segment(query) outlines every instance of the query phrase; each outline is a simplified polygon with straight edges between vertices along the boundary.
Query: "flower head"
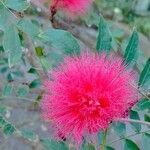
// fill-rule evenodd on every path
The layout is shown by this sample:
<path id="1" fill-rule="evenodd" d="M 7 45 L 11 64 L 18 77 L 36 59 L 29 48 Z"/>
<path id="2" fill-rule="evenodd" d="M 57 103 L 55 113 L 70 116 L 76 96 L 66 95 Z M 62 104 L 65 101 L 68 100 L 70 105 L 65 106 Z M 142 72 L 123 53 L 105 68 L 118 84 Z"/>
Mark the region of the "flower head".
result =
<path id="1" fill-rule="evenodd" d="M 79 144 L 83 136 L 86 136 L 93 133 L 96 133 L 101 130 L 105 130 L 109 125 L 112 121 L 119 117 L 123 117 L 126 111 L 133 104 L 138 101 L 138 91 L 131 85 L 134 84 L 134 74 L 132 70 L 127 70 L 123 63 L 122 59 L 117 57 L 113 57 L 113 55 L 107 56 L 104 54 L 99 55 L 95 54 L 86 53 L 79 56 L 67 57 L 61 65 L 56 69 L 51 72 L 51 80 L 45 81 L 44 86 L 46 90 L 42 103 L 42 109 L 43 115 L 46 120 L 51 120 L 55 125 L 60 132 L 66 137 L 71 135 Z"/>
<path id="2" fill-rule="evenodd" d="M 93 0 L 52 0 L 51 3 L 51 9 L 56 9 L 64 11 L 66 14 L 72 17 L 78 16 L 84 14 L 88 8 L 90 4 L 91 4 Z"/>

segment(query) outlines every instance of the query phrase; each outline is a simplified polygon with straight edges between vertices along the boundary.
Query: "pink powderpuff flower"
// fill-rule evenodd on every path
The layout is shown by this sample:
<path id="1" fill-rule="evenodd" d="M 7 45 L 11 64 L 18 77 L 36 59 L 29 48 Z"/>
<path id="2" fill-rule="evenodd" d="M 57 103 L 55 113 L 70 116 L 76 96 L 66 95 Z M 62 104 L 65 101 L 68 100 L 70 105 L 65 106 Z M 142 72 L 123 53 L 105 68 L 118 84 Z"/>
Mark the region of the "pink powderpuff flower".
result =
<path id="1" fill-rule="evenodd" d="M 84 14 L 92 2 L 94 0 L 52 0 L 51 3 L 50 8 L 51 6 L 51 10 L 61 10 L 67 14 L 69 16 L 73 18 L 73 17 L 82 15 L 83 14 Z"/>
<path id="2" fill-rule="evenodd" d="M 72 137 L 78 144 L 82 142 L 82 137 L 89 137 L 88 135 L 92 135 L 98 133 L 99 131 L 107 129 L 110 123 L 120 117 L 124 117 L 127 110 L 134 104 L 138 101 L 138 90 L 133 86 L 136 86 L 135 80 L 135 73 L 131 70 L 127 70 L 125 65 L 123 65 L 123 60 L 120 58 L 113 55 L 112 53 L 109 57 L 105 54 L 92 54 L 88 52 L 82 54 L 79 56 L 72 56 L 65 58 L 64 62 L 57 68 L 50 73 L 51 79 L 45 81 L 44 86 L 46 91 L 44 95 L 43 99 L 41 103 L 41 108 L 44 119 L 52 122 L 55 126 L 56 132 L 60 134 L 60 133 L 65 137 Z"/>

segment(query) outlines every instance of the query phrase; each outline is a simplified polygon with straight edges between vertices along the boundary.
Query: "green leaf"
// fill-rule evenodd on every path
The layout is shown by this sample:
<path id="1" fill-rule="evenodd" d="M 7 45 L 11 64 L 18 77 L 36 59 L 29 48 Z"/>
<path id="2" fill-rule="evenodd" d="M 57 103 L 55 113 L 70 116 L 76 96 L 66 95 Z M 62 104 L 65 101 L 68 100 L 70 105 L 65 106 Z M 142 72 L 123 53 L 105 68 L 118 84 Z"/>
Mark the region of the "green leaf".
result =
<path id="1" fill-rule="evenodd" d="M 23 87 L 19 87 L 17 91 L 17 96 L 22 97 L 26 97 L 28 95 L 29 91 L 29 90 L 28 86 L 21 86 Z"/>
<path id="2" fill-rule="evenodd" d="M 126 133 L 126 125 L 124 123 L 120 122 L 114 122 L 112 125 L 114 129 L 118 136 L 119 135 L 120 137 L 124 137 Z"/>
<path id="3" fill-rule="evenodd" d="M 8 137 L 9 136 L 10 136 L 14 133 L 16 129 L 15 128 L 12 124 L 9 123 L 5 125 L 3 129 L 3 131 L 4 135 Z"/>
<path id="4" fill-rule="evenodd" d="M 138 112 L 136 111 L 131 110 L 130 113 L 130 117 L 131 119 L 140 120 L 140 118 Z M 141 124 L 135 123 L 131 123 L 132 126 L 136 132 L 140 132 L 141 130 Z"/>
<path id="5" fill-rule="evenodd" d="M 1 116 L 0 117 L 0 128 L 4 126 L 6 123 L 5 119 Z"/>
<path id="6" fill-rule="evenodd" d="M 21 12 L 25 10 L 29 7 L 29 2 L 28 4 L 27 0 L 5 0 L 5 2 L 4 2 L 6 6 L 14 10 Z"/>
<path id="7" fill-rule="evenodd" d="M 8 82 L 9 82 L 13 81 L 14 77 L 13 77 L 12 73 L 9 73 L 6 78 Z"/>
<path id="8" fill-rule="evenodd" d="M 137 109 L 142 111 L 150 108 L 150 100 L 146 98 L 143 98 L 143 99 L 139 101 L 139 102 L 135 105 L 139 108 Z"/>
<path id="9" fill-rule="evenodd" d="M 0 29 L 4 30 L 5 28 L 14 22 L 15 22 L 16 19 L 14 17 L 4 6 L 0 1 Z"/>
<path id="10" fill-rule="evenodd" d="M 135 31 L 134 31 L 131 37 L 130 38 L 130 39 L 125 51 L 124 58 L 125 64 L 129 64 L 128 65 L 135 62 L 136 59 L 138 54 L 138 50 L 139 40 L 138 33 Z"/>
<path id="11" fill-rule="evenodd" d="M 52 64 L 49 62 L 48 58 L 43 56 L 44 57 L 40 57 L 40 60 L 43 67 L 46 71 L 48 71 L 52 68 Z"/>
<path id="12" fill-rule="evenodd" d="M 41 86 L 41 81 L 38 79 L 33 80 L 30 84 L 29 87 L 30 88 L 37 88 Z"/>
<path id="13" fill-rule="evenodd" d="M 105 135 L 106 134 L 102 131 L 98 133 L 98 145 L 100 145 L 104 142 L 103 141 Z"/>
<path id="14" fill-rule="evenodd" d="M 106 51 L 108 53 L 110 52 L 111 46 L 112 36 L 111 38 L 110 32 L 104 19 L 101 15 L 100 17 L 99 27 L 99 31 L 97 39 L 96 49 L 99 53 L 100 52 Z"/>
<path id="15" fill-rule="evenodd" d="M 150 148 L 150 134 L 146 133 L 144 135 L 143 133 L 142 140 L 142 147 L 143 149 L 141 150 L 149 150 Z"/>
<path id="16" fill-rule="evenodd" d="M 84 145 L 82 145 L 82 150 L 96 150 L 93 144 L 89 144 L 87 143 Z"/>
<path id="17" fill-rule="evenodd" d="M 1 105 L 0 106 L 0 114 L 4 115 L 5 114 L 7 110 L 5 106 Z"/>
<path id="18" fill-rule="evenodd" d="M 39 58 L 40 57 L 44 55 L 43 48 L 41 47 L 37 47 L 35 48 L 36 54 Z"/>
<path id="19" fill-rule="evenodd" d="M 28 71 L 28 73 L 37 74 L 37 73 L 36 69 L 32 68 L 31 67 Z"/>
<path id="20" fill-rule="evenodd" d="M 11 67 L 18 62 L 21 58 L 22 54 L 21 45 L 19 37 L 18 32 L 15 27 L 16 26 L 10 25 L 12 26 L 6 27 L 6 30 L 4 31 L 3 46 L 6 53 L 8 53 L 8 59 L 9 67 Z"/>
<path id="21" fill-rule="evenodd" d="M 150 57 L 147 61 L 145 66 L 141 73 L 139 81 L 139 86 L 143 87 L 143 85 L 144 87 L 149 80 L 150 82 Z"/>
<path id="22" fill-rule="evenodd" d="M 6 85 L 5 85 L 2 91 L 2 95 L 5 96 L 10 96 L 12 93 L 13 88 L 12 85 L 8 84 Z"/>
<path id="23" fill-rule="evenodd" d="M 109 146 L 108 146 L 104 149 L 107 150 L 115 150 L 115 149 Z"/>
<path id="24" fill-rule="evenodd" d="M 150 115 L 146 114 L 144 115 L 144 119 L 146 122 L 150 122 Z"/>
<path id="25" fill-rule="evenodd" d="M 38 27 L 34 24 L 28 19 L 20 19 L 17 24 L 17 27 L 22 31 L 26 33 L 33 39 L 38 36 L 39 32 L 39 31 Z"/>
<path id="26" fill-rule="evenodd" d="M 126 139 L 125 141 L 124 150 L 139 150 L 141 149 L 137 146 L 139 145 L 136 145 L 136 143 L 129 139 Z"/>
<path id="27" fill-rule="evenodd" d="M 9 67 L 5 66 L 7 67 L 3 66 L 5 67 L 1 67 L 0 69 L 0 73 L 6 73 L 8 71 Z"/>
<path id="28" fill-rule="evenodd" d="M 66 54 L 79 54 L 80 52 L 80 47 L 77 41 L 73 36 L 72 34 L 68 32 L 63 30 L 54 29 L 50 29 L 48 30 L 43 33 L 39 35 L 40 38 L 48 42 L 55 48 L 59 50 L 61 50 Z"/>
<path id="29" fill-rule="evenodd" d="M 48 149 L 46 150 L 69 150 L 68 146 L 63 142 L 59 141 L 55 141 L 47 139 L 41 139 L 40 141 L 42 145 L 46 148 Z"/>
<path id="30" fill-rule="evenodd" d="M 26 138 L 31 141 L 37 140 L 36 139 L 36 134 L 34 132 L 27 130 L 23 130 L 22 129 L 21 134 L 24 138 Z"/>

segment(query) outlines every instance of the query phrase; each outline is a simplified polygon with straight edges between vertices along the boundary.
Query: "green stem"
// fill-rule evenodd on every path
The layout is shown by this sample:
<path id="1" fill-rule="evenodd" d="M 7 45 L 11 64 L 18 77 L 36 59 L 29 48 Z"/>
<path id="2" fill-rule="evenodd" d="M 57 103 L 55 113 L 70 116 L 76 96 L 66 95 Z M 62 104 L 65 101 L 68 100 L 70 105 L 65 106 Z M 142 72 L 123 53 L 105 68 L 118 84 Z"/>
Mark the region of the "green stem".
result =
<path id="1" fill-rule="evenodd" d="M 107 143 L 107 139 L 108 129 L 106 129 L 105 132 L 102 145 L 101 146 L 101 150 L 105 150 L 106 145 Z"/>

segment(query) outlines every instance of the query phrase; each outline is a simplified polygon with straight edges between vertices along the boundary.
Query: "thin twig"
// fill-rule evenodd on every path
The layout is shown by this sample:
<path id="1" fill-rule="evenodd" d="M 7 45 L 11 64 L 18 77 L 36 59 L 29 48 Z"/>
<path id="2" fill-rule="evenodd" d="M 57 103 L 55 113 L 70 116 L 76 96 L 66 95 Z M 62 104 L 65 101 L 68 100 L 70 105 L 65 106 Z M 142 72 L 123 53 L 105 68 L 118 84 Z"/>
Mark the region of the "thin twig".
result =
<path id="1" fill-rule="evenodd" d="M 117 118 L 117 121 L 125 122 L 134 123 L 141 124 L 145 125 L 150 126 L 150 122 L 147 122 L 139 120 L 131 119 L 121 118 Z"/>
<path id="2" fill-rule="evenodd" d="M 143 134 L 149 132 L 150 132 L 150 128 L 149 130 L 145 130 L 145 131 L 135 133 L 128 135 L 125 137 L 119 138 L 113 141 L 110 141 L 109 144 L 112 144 L 122 140 L 128 138 L 141 134 Z"/>
<path id="3" fill-rule="evenodd" d="M 10 99 L 20 99 L 28 101 L 33 103 L 34 101 L 35 103 L 35 99 L 25 98 L 27 97 L 22 97 L 8 96 L 2 96 L 1 98 L 0 96 L 0 100 L 7 99 L 7 98 Z"/>

